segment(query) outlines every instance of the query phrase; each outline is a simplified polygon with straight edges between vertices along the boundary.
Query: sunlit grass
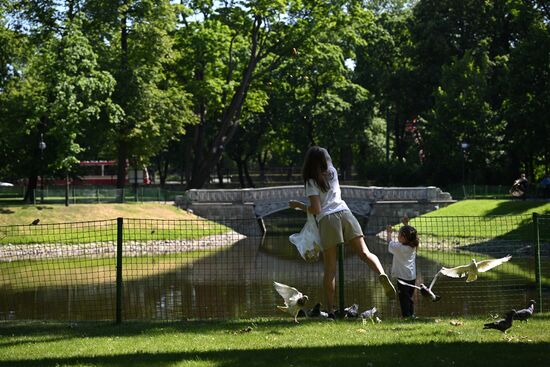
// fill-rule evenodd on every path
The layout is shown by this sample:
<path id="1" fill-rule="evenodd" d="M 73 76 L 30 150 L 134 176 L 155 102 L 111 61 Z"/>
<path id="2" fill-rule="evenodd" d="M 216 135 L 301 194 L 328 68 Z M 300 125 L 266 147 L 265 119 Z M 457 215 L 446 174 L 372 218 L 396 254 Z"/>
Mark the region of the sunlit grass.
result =
<path id="1" fill-rule="evenodd" d="M 483 324 L 493 320 L 489 315 L 484 317 L 425 319 L 414 321 L 384 320 L 379 324 L 357 320 L 332 322 L 326 321 L 304 320 L 296 326 L 289 318 L 278 318 L 201 322 L 153 323 L 124 323 L 119 326 L 108 323 L 0 323 L 0 366 L 263 366 L 398 366 L 482 366 L 493 365 L 492 358 L 496 358 L 495 366 L 545 366 L 550 348 L 550 318 L 548 314 L 536 314 L 528 323 L 515 322 L 506 335 L 497 330 L 483 330 Z"/>

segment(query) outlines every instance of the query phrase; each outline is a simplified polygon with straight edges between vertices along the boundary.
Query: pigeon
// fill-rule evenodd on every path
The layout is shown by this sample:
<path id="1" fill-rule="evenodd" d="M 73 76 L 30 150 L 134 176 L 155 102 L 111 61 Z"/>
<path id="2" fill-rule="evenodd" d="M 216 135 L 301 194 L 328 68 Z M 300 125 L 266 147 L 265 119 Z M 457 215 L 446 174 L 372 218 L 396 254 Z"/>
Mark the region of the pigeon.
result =
<path id="1" fill-rule="evenodd" d="M 372 307 L 374 308 L 365 311 L 360 314 L 360 317 L 363 319 L 370 319 L 372 320 L 375 316 L 377 312 L 377 308 L 376 307 Z"/>
<path id="2" fill-rule="evenodd" d="M 399 283 L 403 285 L 415 288 L 420 290 L 422 296 L 431 298 L 432 302 L 436 302 L 440 300 L 442 298 L 438 295 L 435 295 L 432 290 L 433 287 L 438 276 L 439 276 L 440 272 L 438 272 L 434 277 L 431 282 L 429 287 L 428 287 L 423 283 L 422 283 L 418 286 L 407 283 L 399 279 L 398 280 Z"/>
<path id="3" fill-rule="evenodd" d="M 38 225 L 40 221 L 40 219 L 36 219 L 30 223 L 32 224 L 30 225 Z"/>
<path id="4" fill-rule="evenodd" d="M 321 303 L 316 303 L 313 308 L 308 311 L 306 313 L 308 317 L 319 317 L 321 313 L 320 306 L 321 308 Z"/>
<path id="5" fill-rule="evenodd" d="M 305 316 L 314 318 L 315 317 L 324 318 L 328 318 L 328 313 L 324 311 L 321 310 L 321 303 L 317 303 L 312 307 L 314 308 L 309 309 L 307 312 L 301 309 L 298 314 L 298 317 L 303 316 L 301 317 L 305 317 Z"/>
<path id="6" fill-rule="evenodd" d="M 344 309 L 344 317 L 347 318 L 357 318 L 359 315 L 358 308 L 358 304 L 351 304 L 353 305 Z"/>
<path id="7" fill-rule="evenodd" d="M 308 296 L 304 295 L 295 288 L 287 285 L 276 282 L 273 282 L 274 286 L 276 290 L 281 296 L 284 300 L 285 306 L 277 306 L 277 308 L 292 315 L 294 318 L 295 323 L 298 323 L 297 317 L 300 310 L 304 307 L 308 300 Z"/>
<path id="8" fill-rule="evenodd" d="M 489 260 L 483 260 L 478 262 L 474 259 L 467 265 L 460 266 L 452 268 L 446 268 L 444 267 L 439 271 L 443 274 L 449 277 L 456 278 L 461 278 L 467 276 L 466 282 L 472 282 L 477 279 L 478 273 L 485 272 L 489 270 L 510 260 L 512 256 L 508 254 L 508 256 L 502 258 Z"/>
<path id="9" fill-rule="evenodd" d="M 534 311 L 534 305 L 537 303 L 533 300 L 530 300 L 526 308 L 518 310 L 514 316 L 514 320 L 527 321 L 532 315 Z"/>
<path id="10" fill-rule="evenodd" d="M 512 310 L 507 313 L 505 318 L 492 322 L 484 324 L 484 328 L 482 329 L 496 329 L 506 333 L 506 330 L 510 328 L 512 325 L 514 316 L 517 312 L 514 310 Z"/>
<path id="11" fill-rule="evenodd" d="M 317 303 L 310 309 L 306 311 L 304 309 L 300 309 L 298 312 L 297 317 L 318 317 L 320 316 L 322 311 L 320 310 L 321 304 L 322 303 Z"/>

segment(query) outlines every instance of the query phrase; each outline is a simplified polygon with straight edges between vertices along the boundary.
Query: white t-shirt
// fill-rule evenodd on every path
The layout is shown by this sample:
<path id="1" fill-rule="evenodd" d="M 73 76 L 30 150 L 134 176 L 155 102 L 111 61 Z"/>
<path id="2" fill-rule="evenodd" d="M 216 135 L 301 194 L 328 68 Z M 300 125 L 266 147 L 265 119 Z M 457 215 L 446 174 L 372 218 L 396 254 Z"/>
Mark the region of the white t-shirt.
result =
<path id="1" fill-rule="evenodd" d="M 393 254 L 393 258 L 391 274 L 394 277 L 399 278 L 405 280 L 412 280 L 416 279 L 416 266 L 415 262 L 416 254 L 416 249 L 410 246 L 404 245 L 397 241 L 389 241 L 388 248 L 389 252 Z"/>
<path id="2" fill-rule="evenodd" d="M 341 190 L 339 184 L 337 172 L 333 165 L 328 165 L 327 180 L 329 184 L 329 189 L 324 193 L 317 185 L 313 179 L 309 179 L 305 186 L 306 196 L 320 196 L 321 211 L 316 217 L 317 223 L 325 216 L 343 210 L 349 210 L 348 205 L 341 199 Z"/>

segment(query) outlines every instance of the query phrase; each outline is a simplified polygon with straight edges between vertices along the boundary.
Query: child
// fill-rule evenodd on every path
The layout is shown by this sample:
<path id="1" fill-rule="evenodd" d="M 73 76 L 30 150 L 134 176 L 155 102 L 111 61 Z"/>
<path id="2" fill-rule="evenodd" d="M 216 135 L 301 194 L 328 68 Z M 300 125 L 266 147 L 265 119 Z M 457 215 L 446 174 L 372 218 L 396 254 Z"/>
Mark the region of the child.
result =
<path id="1" fill-rule="evenodd" d="M 416 252 L 419 242 L 416 229 L 408 224 L 409 219 L 405 216 L 402 221 L 404 225 L 399 229 L 398 236 L 398 241 L 392 241 L 392 227 L 387 225 L 386 230 L 389 252 L 393 255 L 392 270 L 391 275 L 409 284 L 414 285 L 416 280 Z M 415 288 L 403 285 L 398 282 L 398 291 L 401 310 L 403 317 L 409 317 L 414 318 L 414 303 L 412 298 Z"/>
<path id="2" fill-rule="evenodd" d="M 364 262 L 379 275 L 379 279 L 387 296 L 392 299 L 396 297 L 396 292 L 384 270 L 377 256 L 369 251 L 364 240 L 361 226 L 342 199 L 337 172 L 326 149 L 314 145 L 307 151 L 302 171 L 305 187 L 305 193 L 309 200 L 308 206 L 300 201 L 291 200 L 288 205 L 292 208 L 300 209 L 316 216 L 320 235 L 320 242 L 323 252 L 324 275 L 323 280 L 328 312 L 332 313 L 334 304 L 335 280 L 337 265 L 337 245 L 344 243 L 351 245 L 360 258 Z"/>

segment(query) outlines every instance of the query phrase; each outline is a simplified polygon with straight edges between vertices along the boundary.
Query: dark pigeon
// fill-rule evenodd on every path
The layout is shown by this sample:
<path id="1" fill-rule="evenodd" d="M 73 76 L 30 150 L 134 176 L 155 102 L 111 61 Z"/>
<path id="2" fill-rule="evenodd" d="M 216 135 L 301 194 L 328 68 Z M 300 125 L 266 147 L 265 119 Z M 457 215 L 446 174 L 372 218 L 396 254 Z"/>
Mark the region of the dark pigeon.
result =
<path id="1" fill-rule="evenodd" d="M 516 310 L 512 310 L 507 313 L 505 318 L 489 323 L 484 324 L 484 329 L 496 329 L 501 331 L 505 333 L 511 327 L 513 322 L 514 316 L 516 314 Z"/>
<path id="2" fill-rule="evenodd" d="M 32 221 L 31 225 L 38 225 L 40 221 L 40 219 L 34 219 L 36 220 Z"/>
<path id="3" fill-rule="evenodd" d="M 537 303 L 533 300 L 530 300 L 526 308 L 518 310 L 514 316 L 514 320 L 527 321 L 532 315 L 534 311 L 534 305 Z"/>
<path id="4" fill-rule="evenodd" d="M 318 317 L 321 315 L 320 306 L 321 308 L 321 303 L 317 303 L 310 309 L 306 311 L 302 309 L 299 310 L 297 317 Z"/>
<path id="5" fill-rule="evenodd" d="M 320 311 L 321 306 L 321 303 L 316 303 L 311 309 L 307 311 L 307 316 L 310 317 L 319 317 L 321 314 L 321 309 Z"/>

